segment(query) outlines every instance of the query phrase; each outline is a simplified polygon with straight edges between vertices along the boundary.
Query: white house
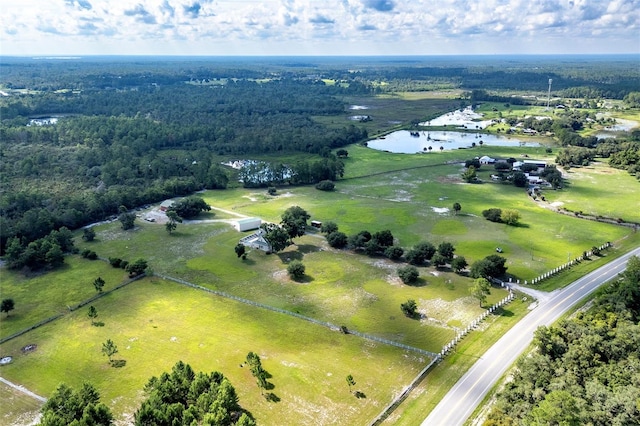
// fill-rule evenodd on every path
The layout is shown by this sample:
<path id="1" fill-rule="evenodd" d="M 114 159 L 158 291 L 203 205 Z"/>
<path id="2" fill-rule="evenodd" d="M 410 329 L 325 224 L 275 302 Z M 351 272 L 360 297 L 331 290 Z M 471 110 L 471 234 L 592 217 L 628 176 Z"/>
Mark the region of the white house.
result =
<path id="1" fill-rule="evenodd" d="M 255 249 L 261 250 L 269 254 L 272 250 L 270 243 L 264 238 L 265 231 L 259 228 L 257 232 L 243 238 L 239 240 L 239 244 Z"/>
<path id="2" fill-rule="evenodd" d="M 245 218 L 237 220 L 234 225 L 236 229 L 240 232 L 248 231 L 258 229 L 262 223 L 261 219 L 253 217 L 251 218 Z"/>
<path id="3" fill-rule="evenodd" d="M 480 157 L 479 161 L 481 165 L 482 164 L 486 165 L 490 164 L 494 164 L 496 161 L 495 159 L 485 155 L 485 156 Z"/>

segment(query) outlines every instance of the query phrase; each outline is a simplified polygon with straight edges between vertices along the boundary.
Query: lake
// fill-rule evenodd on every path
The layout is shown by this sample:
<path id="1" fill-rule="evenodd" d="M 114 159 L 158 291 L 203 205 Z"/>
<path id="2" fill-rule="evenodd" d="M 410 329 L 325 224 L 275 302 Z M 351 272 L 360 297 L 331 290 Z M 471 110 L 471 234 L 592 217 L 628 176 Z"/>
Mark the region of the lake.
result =
<path id="1" fill-rule="evenodd" d="M 526 141 L 518 138 L 498 135 L 451 131 L 427 131 L 411 132 L 407 130 L 400 130 L 392 133 L 380 138 L 368 141 L 367 146 L 374 149 L 396 153 L 409 153 L 438 152 L 441 150 L 451 150 L 469 148 L 474 146 L 479 146 L 481 140 L 483 145 L 492 146 L 519 146 L 536 147 L 541 145 L 536 142 Z"/>

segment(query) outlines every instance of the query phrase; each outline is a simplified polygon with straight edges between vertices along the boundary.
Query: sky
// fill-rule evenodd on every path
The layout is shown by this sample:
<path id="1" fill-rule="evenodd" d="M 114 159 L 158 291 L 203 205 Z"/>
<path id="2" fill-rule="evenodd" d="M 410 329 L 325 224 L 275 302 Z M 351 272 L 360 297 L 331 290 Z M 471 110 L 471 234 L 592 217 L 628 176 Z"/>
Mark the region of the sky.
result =
<path id="1" fill-rule="evenodd" d="M 134 55 L 278 56 L 295 55 L 365 56 L 376 55 L 452 55 L 640 53 L 640 0 L 262 0 L 0 0 L 0 55 L 34 56 Z"/>

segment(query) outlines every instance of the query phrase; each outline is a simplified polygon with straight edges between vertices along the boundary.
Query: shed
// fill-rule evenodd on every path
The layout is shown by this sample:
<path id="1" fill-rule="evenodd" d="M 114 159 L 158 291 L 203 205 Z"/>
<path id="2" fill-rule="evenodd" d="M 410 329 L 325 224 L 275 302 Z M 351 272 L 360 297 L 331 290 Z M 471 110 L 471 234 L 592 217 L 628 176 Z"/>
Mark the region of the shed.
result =
<path id="1" fill-rule="evenodd" d="M 164 212 L 166 212 L 169 208 L 173 206 L 174 202 L 173 200 L 164 200 L 160 205 L 160 210 Z"/>
<path id="2" fill-rule="evenodd" d="M 247 218 L 236 220 L 235 225 L 236 229 L 240 232 L 248 231 L 258 229 L 262 223 L 261 219 L 253 217 L 254 218 Z"/>

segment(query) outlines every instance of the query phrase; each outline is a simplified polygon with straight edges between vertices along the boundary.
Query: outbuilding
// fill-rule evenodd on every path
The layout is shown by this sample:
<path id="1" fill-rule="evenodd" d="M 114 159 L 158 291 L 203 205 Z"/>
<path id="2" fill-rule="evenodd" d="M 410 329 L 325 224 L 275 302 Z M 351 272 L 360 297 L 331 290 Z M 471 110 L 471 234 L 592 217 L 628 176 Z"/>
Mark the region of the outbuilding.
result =
<path id="1" fill-rule="evenodd" d="M 160 205 L 160 211 L 166 212 L 169 208 L 173 206 L 174 202 L 174 200 L 164 200 Z"/>
<path id="2" fill-rule="evenodd" d="M 262 222 L 260 218 L 251 217 L 253 218 L 245 218 L 237 220 L 235 224 L 236 229 L 240 232 L 248 231 L 257 229 L 261 226 Z"/>

